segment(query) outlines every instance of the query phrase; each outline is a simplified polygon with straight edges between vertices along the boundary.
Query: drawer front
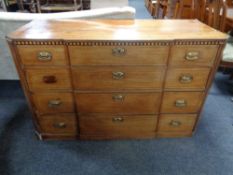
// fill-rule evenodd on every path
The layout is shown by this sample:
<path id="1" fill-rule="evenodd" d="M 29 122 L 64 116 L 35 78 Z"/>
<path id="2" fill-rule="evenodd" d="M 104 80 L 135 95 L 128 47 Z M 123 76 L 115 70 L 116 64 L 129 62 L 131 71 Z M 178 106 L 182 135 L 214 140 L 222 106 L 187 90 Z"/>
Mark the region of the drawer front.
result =
<path id="1" fill-rule="evenodd" d="M 26 45 L 18 45 L 17 47 L 19 55 L 21 59 L 22 64 L 27 65 L 36 65 L 34 66 L 41 65 L 67 65 L 68 63 L 67 55 L 66 54 L 65 48 L 66 47 L 57 45 L 58 46 L 40 45 L 36 46 Z"/>
<path id="2" fill-rule="evenodd" d="M 165 92 L 163 98 L 161 113 L 196 113 L 198 112 L 200 107 L 201 107 L 202 101 L 204 97 L 204 92 Z"/>
<path id="3" fill-rule="evenodd" d="M 184 45 L 179 45 L 177 46 L 173 46 L 171 50 L 170 66 L 171 65 L 188 65 L 192 66 L 196 65 L 203 66 L 209 66 L 213 65 L 217 53 L 218 47 L 217 45 L 200 45 L 202 46 L 196 45 L 192 46 Z"/>
<path id="4" fill-rule="evenodd" d="M 71 93 L 36 93 L 32 95 L 34 103 L 38 112 L 41 114 L 45 114 L 60 113 L 72 113 L 75 111 L 74 108 L 74 104 L 73 97 Z"/>
<path id="5" fill-rule="evenodd" d="M 208 78 L 210 71 L 210 69 L 208 68 L 170 68 L 167 73 L 165 87 L 165 89 L 176 89 L 174 88 L 181 89 L 199 89 L 204 90 L 207 83 Z"/>
<path id="6" fill-rule="evenodd" d="M 90 94 L 84 93 L 76 93 L 77 108 L 78 108 L 79 113 L 107 113 L 128 114 L 153 114 L 158 113 L 161 95 L 160 93 L 122 93 L 118 92 L 120 93 L 88 93 Z"/>
<path id="7" fill-rule="evenodd" d="M 136 67 L 124 67 L 114 66 L 112 67 L 76 67 L 72 69 L 75 88 L 80 90 L 84 89 L 85 90 L 97 90 L 104 89 L 108 90 L 121 89 L 161 89 L 164 75 L 165 69 L 164 67 Z"/>
<path id="8" fill-rule="evenodd" d="M 77 134 L 77 123 L 76 116 L 73 114 L 66 114 L 68 115 L 62 114 L 64 115 L 61 114 L 57 115 L 50 115 L 40 116 L 38 119 L 39 123 L 43 133 L 52 134 L 73 134 L 73 135 Z"/>
<path id="9" fill-rule="evenodd" d="M 135 137 L 141 135 L 154 134 L 155 136 L 155 132 L 157 124 L 157 116 L 153 115 L 148 115 L 126 116 L 114 116 L 108 115 L 110 116 L 98 115 L 82 115 L 79 117 L 80 127 L 80 134 L 83 135 L 109 135 L 113 136 L 113 137 L 118 135 L 121 136 L 133 136 Z"/>
<path id="10" fill-rule="evenodd" d="M 191 132 L 193 129 L 196 121 L 197 115 L 195 114 L 168 114 L 164 115 L 161 115 L 159 119 L 158 130 L 158 132 Z"/>
<path id="11" fill-rule="evenodd" d="M 71 89 L 71 85 L 70 76 L 69 70 L 64 68 L 63 69 L 59 68 L 50 68 L 48 69 L 27 69 L 26 72 L 26 76 L 29 87 L 31 91 L 40 90 L 59 90 L 63 89 L 66 90 Z"/>
<path id="12" fill-rule="evenodd" d="M 69 50 L 71 62 L 72 65 L 165 65 L 167 60 L 169 51 L 169 47 L 167 46 L 69 46 Z"/>

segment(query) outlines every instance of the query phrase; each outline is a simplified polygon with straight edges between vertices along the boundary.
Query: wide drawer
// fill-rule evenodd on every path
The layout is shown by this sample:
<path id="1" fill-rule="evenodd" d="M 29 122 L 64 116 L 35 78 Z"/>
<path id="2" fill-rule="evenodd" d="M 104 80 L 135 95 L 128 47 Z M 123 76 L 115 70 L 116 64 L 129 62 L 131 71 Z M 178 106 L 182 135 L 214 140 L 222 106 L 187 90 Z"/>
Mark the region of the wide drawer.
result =
<path id="1" fill-rule="evenodd" d="M 166 78 L 165 89 L 195 89 L 204 90 L 207 83 L 208 78 L 210 71 L 210 69 L 208 68 L 169 68 L 167 74 Z"/>
<path id="2" fill-rule="evenodd" d="M 116 136 L 125 136 L 125 137 L 129 136 L 133 137 L 151 135 L 149 136 L 155 135 L 155 132 L 157 124 L 157 116 L 155 115 L 140 115 L 132 116 L 102 115 L 82 115 L 79 117 L 80 127 L 80 135 L 103 135 L 107 137 L 105 138 L 109 138 L 107 136 L 115 137 Z"/>
<path id="3" fill-rule="evenodd" d="M 77 134 L 77 122 L 75 114 L 60 114 L 58 115 L 47 115 L 38 117 L 38 119 L 42 132 L 48 134 L 73 134 L 73 135 Z"/>
<path id="4" fill-rule="evenodd" d="M 72 66 L 73 65 L 165 65 L 167 60 L 169 51 L 169 47 L 167 46 L 69 46 L 69 52 Z"/>
<path id="5" fill-rule="evenodd" d="M 38 93 L 32 94 L 33 100 L 37 111 L 41 114 L 45 114 L 60 113 L 72 113 L 75 111 L 74 108 L 74 102 L 73 97 L 71 93 L 56 93 L 52 92 L 50 93 Z"/>
<path id="6" fill-rule="evenodd" d="M 165 68 L 163 67 L 149 66 L 141 67 L 137 66 L 133 67 L 113 66 L 109 67 L 102 66 L 100 67 L 75 67 L 72 69 L 73 75 L 74 85 L 76 89 L 83 90 L 95 90 L 104 89 L 108 90 L 121 89 L 161 89 L 164 76 Z"/>
<path id="7" fill-rule="evenodd" d="M 17 47 L 18 51 L 22 64 L 27 65 L 34 65 L 36 66 L 41 65 L 67 65 L 68 63 L 67 55 L 65 49 L 65 47 L 61 45 L 62 46 L 56 45 L 57 46 L 43 45 L 18 45 Z"/>
<path id="8" fill-rule="evenodd" d="M 124 93 L 120 92 L 118 93 L 76 93 L 76 97 L 78 112 L 81 113 L 107 113 L 128 114 L 153 114 L 158 113 L 160 102 L 161 94 L 159 93 Z"/>
<path id="9" fill-rule="evenodd" d="M 158 132 L 191 132 L 193 129 L 196 121 L 197 115 L 195 114 L 164 114 L 160 116 L 159 121 L 158 128 Z"/>
<path id="10" fill-rule="evenodd" d="M 63 89 L 66 90 L 71 89 L 71 85 L 69 69 L 61 68 L 50 68 L 48 69 L 42 68 L 38 69 L 27 69 L 26 72 L 26 76 L 29 87 L 31 91 L 40 90 L 59 90 Z"/>
<path id="11" fill-rule="evenodd" d="M 193 66 L 197 65 L 202 66 L 209 66 L 213 65 L 218 49 L 219 46 L 217 45 L 176 45 L 172 47 L 171 52 L 170 65 L 188 65 Z"/>
<path id="12" fill-rule="evenodd" d="M 204 96 L 204 92 L 165 92 L 163 98 L 162 103 L 162 107 L 161 112 L 164 113 L 197 113 L 199 110 L 201 106 Z"/>

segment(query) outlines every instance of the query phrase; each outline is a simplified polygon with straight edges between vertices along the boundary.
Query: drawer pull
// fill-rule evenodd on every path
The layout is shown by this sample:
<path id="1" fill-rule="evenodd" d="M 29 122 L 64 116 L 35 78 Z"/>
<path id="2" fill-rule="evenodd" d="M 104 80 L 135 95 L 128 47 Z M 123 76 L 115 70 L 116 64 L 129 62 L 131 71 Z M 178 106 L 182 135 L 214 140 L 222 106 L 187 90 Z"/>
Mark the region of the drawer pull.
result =
<path id="1" fill-rule="evenodd" d="M 186 75 L 181 75 L 179 80 L 181 84 L 182 83 L 191 83 L 193 79 L 193 76 L 188 74 Z"/>
<path id="2" fill-rule="evenodd" d="M 60 128 L 58 129 L 66 128 L 66 123 L 62 122 L 57 122 L 59 123 L 54 123 L 53 126 L 55 128 Z"/>
<path id="3" fill-rule="evenodd" d="M 126 49 L 121 47 L 117 47 L 112 49 L 112 54 L 115 56 L 124 56 L 126 53 Z"/>
<path id="4" fill-rule="evenodd" d="M 61 105 L 63 103 L 59 100 L 51 100 L 48 102 L 48 106 L 51 107 L 57 107 Z"/>
<path id="5" fill-rule="evenodd" d="M 121 72 L 112 72 L 112 78 L 116 80 L 119 80 L 124 78 L 125 77 L 125 73 Z"/>
<path id="6" fill-rule="evenodd" d="M 58 82 L 57 81 L 57 80 L 55 76 L 44 76 L 43 78 L 43 82 L 49 84 Z"/>
<path id="7" fill-rule="evenodd" d="M 112 120 L 114 122 L 123 122 L 124 120 L 124 118 L 120 117 L 113 117 Z"/>
<path id="8" fill-rule="evenodd" d="M 170 126 L 175 127 L 179 127 L 182 123 L 179 121 L 172 120 L 169 124 Z"/>
<path id="9" fill-rule="evenodd" d="M 52 58 L 52 54 L 50 52 L 44 51 L 42 51 L 38 53 L 37 57 L 39 61 L 50 61 Z"/>
<path id="10" fill-rule="evenodd" d="M 112 97 L 113 101 L 123 101 L 125 97 L 123 95 L 119 94 L 117 95 L 113 95 Z"/>
<path id="11" fill-rule="evenodd" d="M 185 59 L 189 61 L 193 61 L 199 59 L 199 52 L 188 52 L 186 55 Z"/>
<path id="12" fill-rule="evenodd" d="M 179 99 L 181 100 L 176 100 L 175 102 L 175 106 L 178 107 L 186 107 L 187 105 L 187 101 L 183 99 Z"/>

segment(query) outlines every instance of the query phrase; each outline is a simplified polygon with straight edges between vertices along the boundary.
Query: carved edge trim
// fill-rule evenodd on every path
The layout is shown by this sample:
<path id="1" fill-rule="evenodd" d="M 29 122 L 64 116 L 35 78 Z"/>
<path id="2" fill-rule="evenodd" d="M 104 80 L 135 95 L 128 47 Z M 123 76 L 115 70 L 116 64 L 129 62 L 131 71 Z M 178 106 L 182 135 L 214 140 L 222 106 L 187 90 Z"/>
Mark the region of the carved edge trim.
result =
<path id="1" fill-rule="evenodd" d="M 66 45 L 75 46 L 168 46 L 173 41 L 66 41 Z"/>
<path id="2" fill-rule="evenodd" d="M 225 44 L 226 40 L 179 40 L 174 40 L 154 41 L 93 41 L 73 41 L 65 40 L 67 41 L 59 40 L 12 40 L 9 38 L 7 38 L 7 40 L 13 42 L 13 44 L 18 45 L 60 45 L 79 46 L 160 46 L 179 45 L 221 45 Z"/>
<path id="3" fill-rule="evenodd" d="M 41 40 L 35 40 L 37 41 L 33 40 L 13 40 L 13 42 L 12 40 L 13 44 L 18 45 L 64 45 L 64 42 L 60 40 L 45 40 L 47 41 Z"/>
<path id="4" fill-rule="evenodd" d="M 225 44 L 226 40 L 225 40 L 219 39 L 221 40 L 176 40 L 174 41 L 174 45 L 221 45 Z"/>

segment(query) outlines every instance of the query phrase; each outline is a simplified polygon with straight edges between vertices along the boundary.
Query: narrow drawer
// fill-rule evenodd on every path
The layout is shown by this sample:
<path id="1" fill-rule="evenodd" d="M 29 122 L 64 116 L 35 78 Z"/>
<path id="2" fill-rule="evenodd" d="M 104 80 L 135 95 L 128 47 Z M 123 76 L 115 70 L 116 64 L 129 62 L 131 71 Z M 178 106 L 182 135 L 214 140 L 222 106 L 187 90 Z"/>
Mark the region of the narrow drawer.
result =
<path id="1" fill-rule="evenodd" d="M 155 115 L 140 115 L 132 116 L 104 115 L 82 115 L 79 117 L 80 127 L 80 135 L 100 135 L 109 136 L 115 137 L 116 136 L 126 136 L 124 137 L 130 136 L 134 138 L 134 137 L 141 136 L 150 136 L 154 135 L 155 137 L 155 132 L 157 124 L 157 116 Z"/>
<path id="2" fill-rule="evenodd" d="M 47 115 L 38 117 L 38 120 L 43 133 L 50 134 L 70 134 L 74 135 L 77 134 L 77 122 L 75 114 L 60 114 L 58 115 Z"/>
<path id="3" fill-rule="evenodd" d="M 218 45 L 192 45 L 194 46 L 186 45 L 176 45 L 172 47 L 171 52 L 170 65 L 188 65 L 193 66 L 197 65 L 202 66 L 212 66 L 216 57 L 216 56 L 218 49 Z"/>
<path id="4" fill-rule="evenodd" d="M 72 69 L 75 88 L 81 90 L 102 90 L 107 89 L 105 90 L 126 89 L 161 89 L 164 76 L 165 68 L 163 67 L 157 67 L 149 66 L 141 67 L 137 66 L 133 67 L 126 67 L 118 66 L 108 67 L 102 66 L 100 67 L 76 67 Z"/>
<path id="5" fill-rule="evenodd" d="M 77 108 L 78 108 L 79 113 L 107 113 L 128 114 L 153 114 L 158 113 L 161 95 L 160 93 L 122 93 L 121 92 L 117 93 L 76 93 Z"/>
<path id="6" fill-rule="evenodd" d="M 166 80 L 165 89 L 193 89 L 204 90 L 206 86 L 210 70 L 209 68 L 170 68 L 167 73 Z"/>
<path id="7" fill-rule="evenodd" d="M 70 76 L 69 70 L 64 68 L 50 68 L 48 69 L 42 68 L 38 69 L 27 69 L 26 72 L 26 76 L 29 87 L 31 91 L 40 90 L 59 90 L 63 89 L 66 90 L 71 89 L 71 85 Z"/>
<path id="8" fill-rule="evenodd" d="M 167 60 L 169 51 L 169 47 L 167 46 L 69 46 L 69 50 L 71 62 L 72 65 L 165 65 Z"/>
<path id="9" fill-rule="evenodd" d="M 184 133 L 192 132 L 193 129 L 196 121 L 197 115 L 195 114 L 168 114 L 164 115 L 161 115 L 159 121 L 158 128 L 158 132 L 186 132 Z"/>
<path id="10" fill-rule="evenodd" d="M 161 113 L 197 113 L 199 110 L 201 106 L 204 95 L 204 92 L 165 92 L 163 98 Z"/>
<path id="11" fill-rule="evenodd" d="M 34 103 L 38 112 L 41 114 L 46 114 L 63 113 L 73 113 L 74 111 L 74 104 L 73 97 L 71 93 L 56 93 L 53 92 L 49 93 L 36 93 L 32 95 Z"/>
<path id="12" fill-rule="evenodd" d="M 18 51 L 22 64 L 27 65 L 34 65 L 36 66 L 41 65 L 67 65 L 68 63 L 67 55 L 66 54 L 65 47 L 61 45 L 62 46 L 56 45 L 58 46 L 42 45 L 18 45 L 17 47 Z"/>

